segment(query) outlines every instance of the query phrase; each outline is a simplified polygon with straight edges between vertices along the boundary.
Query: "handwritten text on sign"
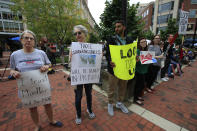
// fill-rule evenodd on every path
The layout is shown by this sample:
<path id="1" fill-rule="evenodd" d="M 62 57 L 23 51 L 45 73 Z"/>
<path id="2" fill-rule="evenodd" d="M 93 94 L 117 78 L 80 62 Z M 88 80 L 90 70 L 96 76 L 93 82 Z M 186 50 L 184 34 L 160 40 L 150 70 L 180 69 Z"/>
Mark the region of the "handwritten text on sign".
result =
<path id="1" fill-rule="evenodd" d="M 112 62 L 114 62 L 116 66 L 113 69 L 115 76 L 119 78 L 120 79 L 124 80 L 128 80 L 133 79 L 133 78 L 135 74 L 136 59 L 137 47 L 137 41 L 134 42 L 134 43 L 126 45 L 110 45 L 110 50 Z"/>
<path id="2" fill-rule="evenodd" d="M 17 80 L 19 94 L 19 98 L 21 98 L 22 102 L 22 103 L 24 106 L 29 108 L 34 107 L 41 105 L 43 105 L 51 103 L 51 92 L 50 85 L 46 71 L 45 73 L 41 73 L 40 70 L 33 70 L 35 71 L 22 72 L 21 75 L 20 79 Z"/>
<path id="3" fill-rule="evenodd" d="M 71 48 L 72 52 L 71 69 L 71 85 L 75 85 L 91 83 L 98 83 L 100 78 L 100 72 L 102 56 L 102 45 L 100 44 L 81 43 L 78 42 L 73 42 Z"/>
<path id="4" fill-rule="evenodd" d="M 188 23 L 188 20 L 189 12 L 187 12 L 182 10 L 180 11 L 180 15 L 179 28 L 179 34 L 186 34 L 187 27 Z"/>

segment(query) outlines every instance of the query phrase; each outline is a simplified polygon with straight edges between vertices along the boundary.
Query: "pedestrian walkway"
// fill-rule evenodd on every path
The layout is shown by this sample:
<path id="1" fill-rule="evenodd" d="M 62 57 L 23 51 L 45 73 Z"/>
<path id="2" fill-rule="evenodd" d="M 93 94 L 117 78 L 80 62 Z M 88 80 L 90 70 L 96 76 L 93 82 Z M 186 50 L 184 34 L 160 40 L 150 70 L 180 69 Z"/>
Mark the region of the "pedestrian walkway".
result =
<path id="1" fill-rule="evenodd" d="M 86 112 L 86 104 L 85 95 L 83 96 L 82 105 L 82 125 L 76 125 L 74 121 L 76 116 L 75 112 L 74 99 L 74 94 L 73 87 L 69 86 L 69 85 L 64 78 L 65 73 L 60 70 L 54 74 L 50 75 L 49 76 L 52 88 L 52 101 L 54 112 L 55 119 L 62 121 L 65 125 L 61 128 L 57 128 L 51 127 L 48 123 L 47 117 L 44 111 L 43 107 L 39 107 L 40 118 L 40 122 L 44 131 L 54 130 L 63 131 L 109 131 L 147 131 L 158 131 L 167 130 L 162 127 L 163 123 L 158 124 L 152 116 L 158 116 L 175 125 L 179 126 L 182 131 L 187 129 L 193 131 L 197 131 L 197 94 L 197 81 L 194 80 L 197 78 L 197 62 L 195 62 L 192 67 L 187 67 L 182 71 L 186 72 L 181 76 L 167 82 L 162 83 L 155 88 L 156 90 L 154 94 L 145 94 L 145 106 L 139 107 L 136 105 L 127 105 L 131 111 L 128 115 L 123 113 L 118 110 L 115 110 L 115 117 L 110 117 L 107 113 L 107 97 L 101 93 L 94 90 L 92 96 L 93 94 L 93 110 L 96 114 L 96 118 L 92 120 L 88 119 L 88 115 Z M 33 130 L 33 123 L 30 117 L 29 111 L 23 108 L 21 104 L 20 100 L 17 95 L 17 84 L 15 79 L 10 81 L 0 82 L 0 131 L 24 131 Z M 150 117 L 146 115 L 147 113 L 152 114 Z M 166 129 L 170 131 L 170 128 Z M 138 112 L 143 111 L 140 113 Z"/>

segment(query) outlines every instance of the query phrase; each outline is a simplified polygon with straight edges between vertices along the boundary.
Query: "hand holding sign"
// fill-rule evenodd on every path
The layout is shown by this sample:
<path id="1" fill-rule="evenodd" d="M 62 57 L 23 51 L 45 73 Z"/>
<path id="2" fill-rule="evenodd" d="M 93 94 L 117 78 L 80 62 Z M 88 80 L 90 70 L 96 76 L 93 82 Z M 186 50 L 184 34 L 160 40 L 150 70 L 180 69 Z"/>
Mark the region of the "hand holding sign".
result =
<path id="1" fill-rule="evenodd" d="M 43 65 L 40 69 L 41 72 L 44 72 L 48 70 L 49 66 L 50 65 Z"/>
<path id="2" fill-rule="evenodd" d="M 24 106 L 29 108 L 34 107 L 41 105 L 43 105 L 51 103 L 51 93 L 50 86 L 47 74 L 45 71 L 45 73 L 41 73 L 40 70 L 32 70 L 34 71 L 22 72 L 21 75 L 20 79 L 17 80 L 19 94 L 19 98 L 21 98 L 22 102 L 22 103 Z"/>
<path id="3" fill-rule="evenodd" d="M 16 79 L 20 78 L 20 72 L 13 70 L 12 69 L 10 73 L 14 78 L 18 78 Z"/>
<path id="4" fill-rule="evenodd" d="M 116 66 L 114 62 L 111 61 L 110 64 L 113 69 L 115 66 Z"/>
<path id="5" fill-rule="evenodd" d="M 114 75 L 120 79 L 124 80 L 128 80 L 133 79 L 133 78 L 135 74 L 136 59 L 137 41 L 134 42 L 134 43 L 126 45 L 110 45 L 110 49 L 111 57 L 113 62 L 116 63 L 114 69 L 113 67 Z M 117 53 L 118 52 L 120 53 Z"/>

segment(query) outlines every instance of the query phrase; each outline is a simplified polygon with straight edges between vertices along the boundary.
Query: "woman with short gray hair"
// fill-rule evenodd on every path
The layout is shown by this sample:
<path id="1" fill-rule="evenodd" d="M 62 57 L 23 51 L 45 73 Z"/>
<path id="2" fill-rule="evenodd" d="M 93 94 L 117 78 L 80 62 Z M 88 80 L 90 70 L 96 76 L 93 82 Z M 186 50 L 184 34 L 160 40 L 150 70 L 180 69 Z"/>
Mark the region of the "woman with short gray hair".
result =
<path id="1" fill-rule="evenodd" d="M 19 50 L 15 51 L 11 54 L 10 61 L 10 67 L 11 69 L 10 74 L 17 79 L 21 77 L 21 72 L 24 72 L 29 73 L 29 77 L 30 76 L 32 75 L 28 72 L 34 70 L 40 70 L 41 73 L 48 71 L 49 66 L 51 63 L 48 58 L 45 52 L 41 50 L 35 49 L 34 47 L 36 43 L 36 37 L 34 33 L 32 31 L 26 30 L 21 35 L 21 36 L 20 40 L 23 46 L 23 48 Z M 60 127 L 64 125 L 60 122 L 53 119 L 53 112 L 52 108 L 51 103 L 47 103 L 49 104 L 44 104 L 45 110 L 50 122 L 50 125 L 57 127 Z M 35 125 L 35 131 L 37 131 L 41 130 L 41 127 L 39 123 L 39 115 L 37 109 L 37 105 L 33 105 L 29 108 L 31 116 L 31 117 Z M 20 99 L 22 95 L 19 91 L 19 97 Z M 27 99 L 31 99 L 31 97 L 27 97 Z M 32 86 L 30 85 L 29 85 L 30 87 Z"/>
<path id="2" fill-rule="evenodd" d="M 75 105 L 77 114 L 76 117 L 76 121 L 75 119 L 76 124 L 81 124 L 82 120 L 81 119 L 81 102 L 83 91 L 83 86 L 85 89 L 87 104 L 87 112 L 89 116 L 90 120 L 91 119 L 95 118 L 95 115 L 92 110 L 92 84 L 82 84 L 80 85 L 76 85 L 78 86 L 74 89 L 75 95 Z M 86 42 L 86 38 L 88 34 L 88 30 L 82 25 L 75 25 L 73 29 L 73 33 L 77 41 L 78 42 L 86 43 L 84 42 Z M 72 52 L 70 52 L 70 60 L 72 56 Z"/>

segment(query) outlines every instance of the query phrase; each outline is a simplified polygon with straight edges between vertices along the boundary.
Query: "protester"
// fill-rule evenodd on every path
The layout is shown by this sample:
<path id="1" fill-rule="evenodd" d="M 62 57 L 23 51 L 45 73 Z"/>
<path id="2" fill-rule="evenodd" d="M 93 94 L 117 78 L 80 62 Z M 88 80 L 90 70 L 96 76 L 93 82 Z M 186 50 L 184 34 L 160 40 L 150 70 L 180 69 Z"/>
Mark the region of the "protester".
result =
<path id="1" fill-rule="evenodd" d="M 116 65 L 120 63 L 114 63 L 111 59 L 110 51 L 109 49 L 109 45 L 124 45 L 132 43 L 133 41 L 132 39 L 126 36 L 125 37 L 125 32 L 126 28 L 124 22 L 125 21 L 120 20 L 115 22 L 115 31 L 116 35 L 109 38 L 107 42 L 106 49 L 106 58 L 108 62 L 109 81 L 108 99 L 108 112 L 110 116 L 113 116 L 114 114 L 113 107 L 113 103 L 114 95 L 116 91 L 116 88 L 118 88 L 118 99 L 116 104 L 116 108 L 117 108 L 121 109 L 123 113 L 128 113 L 128 110 L 122 102 L 123 102 L 125 95 L 127 87 L 127 82 L 128 81 L 119 79 L 115 76 L 114 75 L 113 69 Z"/>
<path id="2" fill-rule="evenodd" d="M 146 91 L 150 93 L 151 93 L 153 89 L 151 89 L 151 87 L 153 84 L 153 83 L 156 79 L 158 73 L 161 68 L 161 61 L 163 57 L 163 55 L 159 44 L 160 42 L 160 37 L 159 35 L 155 35 L 153 40 L 151 42 L 149 46 L 148 47 L 148 51 L 154 51 L 155 53 L 155 57 L 157 61 L 157 62 L 150 65 L 148 70 L 147 81 L 147 86 Z"/>
<path id="3" fill-rule="evenodd" d="M 76 117 L 76 121 L 75 119 L 76 124 L 81 124 L 82 121 L 81 116 L 81 101 L 83 93 L 83 86 L 85 89 L 87 104 L 87 112 L 89 116 L 90 119 L 92 119 L 96 117 L 92 110 L 92 84 L 82 84 L 80 85 L 76 85 L 78 86 L 74 89 L 75 95 L 75 105 L 77 114 Z M 75 26 L 74 27 L 73 32 L 75 37 L 78 42 L 84 43 L 86 42 L 86 38 L 88 34 L 88 30 L 82 25 L 77 25 Z M 70 52 L 70 58 L 72 61 L 72 52 Z"/>
<path id="4" fill-rule="evenodd" d="M 172 51 L 173 51 L 171 58 L 171 62 L 168 70 L 168 76 L 170 77 L 171 76 L 171 72 L 173 72 L 174 77 L 176 75 L 181 76 L 182 72 L 181 67 L 180 58 L 179 54 L 180 56 L 179 45 L 176 45 L 175 48 L 174 47 Z M 175 69 L 177 66 L 177 72 L 176 74 Z"/>
<path id="5" fill-rule="evenodd" d="M 52 64 L 53 65 L 51 66 L 56 65 L 56 53 L 55 55 L 56 51 L 56 48 L 54 44 L 52 43 L 47 43 L 46 53 L 48 57 Z"/>
<path id="6" fill-rule="evenodd" d="M 42 37 L 40 42 L 40 46 L 41 50 L 44 50 L 42 51 L 46 52 L 48 41 L 46 37 Z"/>
<path id="7" fill-rule="evenodd" d="M 146 39 L 145 38 L 141 38 L 138 42 L 137 56 L 136 65 L 136 70 L 135 75 L 136 79 L 136 83 L 134 91 L 134 102 L 139 105 L 143 105 L 143 100 L 142 96 L 144 88 L 145 88 L 146 82 L 146 76 L 148 72 L 148 64 L 141 64 L 140 60 L 139 56 L 140 58 L 140 51 L 146 51 L 148 50 L 147 43 Z"/>
<path id="8" fill-rule="evenodd" d="M 20 73 L 23 72 L 40 69 L 40 72 L 45 72 L 48 70 L 50 62 L 46 54 L 42 51 L 34 48 L 34 47 L 36 43 L 36 37 L 34 33 L 32 31 L 26 30 L 21 35 L 21 36 L 20 40 L 23 46 L 23 48 L 14 52 L 11 54 L 10 63 L 10 67 L 11 69 L 10 74 L 16 78 L 20 78 Z M 46 113 L 49 119 L 50 123 L 50 125 L 58 127 L 62 127 L 63 125 L 61 122 L 57 121 L 54 120 L 53 116 L 53 112 L 51 104 L 47 104 L 45 105 L 44 105 Z M 33 108 L 29 108 L 31 116 L 32 119 L 36 127 L 35 126 L 35 131 L 37 131 L 41 130 L 41 127 L 39 123 L 39 115 L 37 109 L 37 107 L 31 107 Z"/>
<path id="9" fill-rule="evenodd" d="M 164 66 L 161 70 L 161 78 L 163 81 L 167 81 L 170 79 L 167 77 L 165 77 L 165 75 L 167 72 L 171 61 L 170 56 L 172 56 L 173 50 L 173 45 L 172 41 L 174 36 L 173 34 L 169 34 L 168 37 L 168 41 L 164 43 L 163 51 L 164 55 L 166 58 L 165 59 Z M 172 75 L 171 77 L 173 77 Z"/>
<path id="10" fill-rule="evenodd" d="M 63 66 L 65 64 L 65 60 L 64 49 L 65 45 L 63 44 L 61 44 L 60 47 L 60 58 Z"/>

